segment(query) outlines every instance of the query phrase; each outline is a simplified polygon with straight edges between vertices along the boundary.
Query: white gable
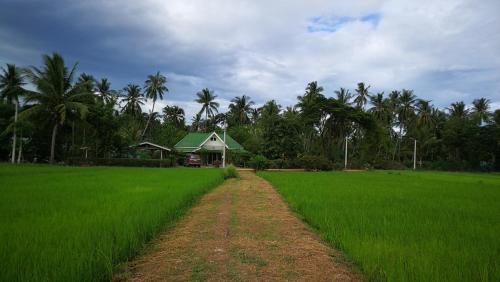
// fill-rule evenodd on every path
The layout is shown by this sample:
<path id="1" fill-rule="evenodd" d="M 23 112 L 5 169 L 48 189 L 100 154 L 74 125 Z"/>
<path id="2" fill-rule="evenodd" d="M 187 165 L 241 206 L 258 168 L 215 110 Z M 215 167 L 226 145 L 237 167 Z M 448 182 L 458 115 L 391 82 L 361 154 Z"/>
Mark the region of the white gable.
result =
<path id="1" fill-rule="evenodd" d="M 222 139 L 214 132 L 202 143 L 201 148 L 207 150 L 217 150 L 222 151 L 224 146 L 224 143 Z"/>

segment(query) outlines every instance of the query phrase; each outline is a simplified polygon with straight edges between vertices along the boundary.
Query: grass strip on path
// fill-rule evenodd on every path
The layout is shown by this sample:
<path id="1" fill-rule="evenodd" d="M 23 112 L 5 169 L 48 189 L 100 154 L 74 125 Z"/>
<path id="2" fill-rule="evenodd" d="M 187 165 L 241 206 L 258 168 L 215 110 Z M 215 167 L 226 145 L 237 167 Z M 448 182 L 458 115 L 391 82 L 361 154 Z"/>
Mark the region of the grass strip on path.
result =
<path id="1" fill-rule="evenodd" d="M 355 281 L 361 278 L 344 260 L 342 255 L 321 242 L 311 230 L 289 210 L 279 194 L 274 190 L 268 182 L 250 172 L 241 172 L 240 180 L 232 179 L 208 193 L 179 221 L 177 225 L 155 241 L 151 251 L 130 264 L 128 270 L 117 275 L 116 280 L 144 281 L 325 281 Z"/>

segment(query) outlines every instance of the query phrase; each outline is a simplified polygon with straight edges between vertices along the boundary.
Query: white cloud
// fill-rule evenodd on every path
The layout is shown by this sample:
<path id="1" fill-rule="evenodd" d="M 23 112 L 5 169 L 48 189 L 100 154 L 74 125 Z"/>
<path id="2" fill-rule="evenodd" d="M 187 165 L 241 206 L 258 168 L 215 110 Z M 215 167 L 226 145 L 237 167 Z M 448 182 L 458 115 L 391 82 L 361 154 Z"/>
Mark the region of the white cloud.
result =
<path id="1" fill-rule="evenodd" d="M 334 90 L 340 87 L 354 88 L 357 82 L 363 81 L 371 85 L 373 92 L 404 88 L 414 89 L 416 94 L 443 107 L 456 100 L 464 100 L 468 103 L 480 96 L 485 96 L 498 105 L 500 97 L 500 19 L 497 14 L 500 9 L 500 0 L 475 1 L 471 0 L 359 1 L 354 2 L 321 0 L 315 1 L 233 1 L 229 0 L 197 1 L 171 0 L 117 1 L 81 1 L 68 8 L 67 13 L 78 13 L 81 25 L 89 30 L 101 27 L 124 30 L 124 36 L 96 38 L 96 42 L 128 59 L 140 61 L 144 64 L 164 65 L 161 71 L 168 75 L 170 91 L 165 101 L 183 106 L 188 116 L 192 116 L 200 107 L 193 102 L 196 92 L 205 87 L 214 89 L 225 108 L 232 97 L 244 94 L 250 96 L 258 103 L 273 99 L 286 106 L 296 102 L 296 96 L 302 94 L 308 82 L 316 80 L 325 87 L 327 95 L 332 95 Z M 346 21 L 333 32 L 307 32 L 313 17 L 337 18 L 348 17 L 357 19 L 370 14 L 380 14 L 379 24 L 357 20 Z"/>

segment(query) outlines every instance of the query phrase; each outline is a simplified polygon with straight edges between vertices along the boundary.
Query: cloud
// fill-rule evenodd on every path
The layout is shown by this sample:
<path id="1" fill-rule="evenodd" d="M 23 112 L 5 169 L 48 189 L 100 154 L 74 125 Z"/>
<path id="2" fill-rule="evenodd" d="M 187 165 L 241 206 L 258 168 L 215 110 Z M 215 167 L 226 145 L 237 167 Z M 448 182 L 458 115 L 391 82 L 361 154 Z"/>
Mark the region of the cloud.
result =
<path id="1" fill-rule="evenodd" d="M 187 115 L 192 116 L 200 107 L 194 103 L 195 93 L 205 87 L 213 89 L 223 105 L 237 95 L 247 95 L 260 105 L 273 98 L 284 106 L 293 104 L 310 81 L 317 80 L 330 97 L 338 87 L 354 88 L 357 82 L 363 81 L 371 85 L 374 92 L 405 88 L 414 89 L 418 96 L 431 100 L 438 106 L 445 107 L 458 99 L 470 103 L 474 98 L 485 96 L 497 105 L 500 101 L 500 18 L 495 14 L 500 8 L 500 2 L 493 0 L 478 1 L 467 0 L 419 1 L 371 0 L 353 4 L 347 1 L 235 1 L 223 0 L 205 1 L 157 0 L 135 1 L 103 1 L 92 0 L 47 4 L 24 1 L 25 6 L 36 5 L 39 12 L 31 17 L 26 16 L 26 27 L 16 25 L 15 19 L 23 16 L 14 13 L 30 13 L 13 2 L 0 12 L 0 24 L 11 34 L 18 34 L 12 44 L 2 43 L 0 62 L 19 61 L 23 56 L 15 53 L 14 49 L 23 50 L 35 45 L 40 53 L 61 50 L 71 61 L 80 60 L 80 70 L 109 77 L 115 87 L 120 88 L 130 81 L 141 85 L 147 75 L 159 71 L 167 75 L 170 90 L 163 103 L 175 103 L 186 108 Z M 4 33 L 0 32 L 0 42 L 6 42 Z M 47 35 L 51 30 L 58 30 L 60 34 Z M 29 22 L 29 18 L 35 18 L 38 22 Z M 32 28 L 38 24 L 46 27 Z"/>

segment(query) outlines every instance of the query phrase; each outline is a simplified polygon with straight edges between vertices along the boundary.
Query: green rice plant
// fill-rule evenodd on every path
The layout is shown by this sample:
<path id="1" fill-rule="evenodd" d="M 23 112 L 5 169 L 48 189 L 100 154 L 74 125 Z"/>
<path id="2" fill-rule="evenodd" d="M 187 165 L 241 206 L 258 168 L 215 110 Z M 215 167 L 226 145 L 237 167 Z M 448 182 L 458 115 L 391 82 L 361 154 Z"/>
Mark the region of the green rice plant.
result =
<path id="1" fill-rule="evenodd" d="M 328 243 L 344 252 L 348 258 L 356 264 L 370 281 L 500 281 L 500 174 L 476 174 L 468 173 L 371 171 L 367 172 L 329 172 L 319 173 L 297 172 L 260 172 L 259 175 L 270 181 L 284 197 L 294 211 L 319 232 Z"/>
<path id="2" fill-rule="evenodd" d="M 0 281 L 89 281 L 110 280 L 117 265 L 135 256 L 141 248 L 159 232 L 169 226 L 178 218 L 203 194 L 223 181 L 223 170 L 175 168 L 166 169 L 146 168 L 93 167 L 85 168 L 46 166 L 22 166 L 0 165 Z"/>

